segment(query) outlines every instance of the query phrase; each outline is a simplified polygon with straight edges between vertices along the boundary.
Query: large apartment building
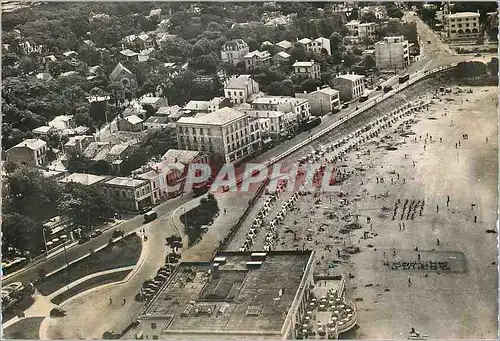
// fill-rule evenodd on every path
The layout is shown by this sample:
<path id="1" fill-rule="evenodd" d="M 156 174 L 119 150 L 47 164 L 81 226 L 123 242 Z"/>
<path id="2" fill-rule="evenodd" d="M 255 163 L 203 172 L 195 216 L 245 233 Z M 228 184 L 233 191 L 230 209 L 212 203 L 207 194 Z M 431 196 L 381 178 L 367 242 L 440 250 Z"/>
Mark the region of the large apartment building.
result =
<path id="1" fill-rule="evenodd" d="M 238 77 L 232 76 L 234 77 L 230 78 L 224 88 L 225 98 L 229 98 L 232 104 L 239 104 L 247 102 L 251 95 L 259 93 L 259 84 L 253 79 L 251 75 L 239 75 Z"/>
<path id="2" fill-rule="evenodd" d="M 105 194 L 114 197 L 117 207 L 126 212 L 137 212 L 151 205 L 152 203 L 152 196 L 150 182 L 147 180 L 135 178 L 123 177 L 117 177 L 102 183 L 101 187 Z"/>
<path id="3" fill-rule="evenodd" d="M 312 115 L 319 116 L 334 112 L 336 112 L 340 107 L 340 93 L 338 90 L 332 89 L 329 87 L 322 88 L 316 88 L 318 89 L 309 93 L 305 92 L 303 93 L 297 93 L 294 95 L 298 98 L 302 98 L 307 99 L 310 107 L 310 111 Z"/>
<path id="4" fill-rule="evenodd" d="M 251 103 L 252 107 L 252 110 L 279 111 L 286 113 L 291 112 L 296 116 L 299 124 L 308 121 L 310 116 L 309 104 L 307 99 L 290 97 L 286 96 L 264 96 L 255 100 Z"/>
<path id="5" fill-rule="evenodd" d="M 272 139 L 278 140 L 285 137 L 289 134 L 294 132 L 298 126 L 298 122 L 297 117 L 293 112 L 289 112 L 260 110 L 247 110 L 243 111 L 249 116 L 259 120 L 261 124 L 266 120 L 267 134 Z"/>
<path id="6" fill-rule="evenodd" d="M 357 20 L 352 20 L 345 25 L 349 32 L 348 36 L 344 37 L 344 42 L 348 44 L 358 44 L 363 42 L 363 40 L 370 39 L 375 39 L 375 32 L 377 27 L 377 23 L 362 23 Z"/>
<path id="7" fill-rule="evenodd" d="M 299 44 L 303 45 L 306 51 L 318 54 L 320 54 L 324 52 L 329 55 L 331 55 L 331 52 L 330 39 L 322 37 L 320 37 L 315 39 L 303 38 L 297 41 Z"/>
<path id="8" fill-rule="evenodd" d="M 222 46 L 221 53 L 221 58 L 223 62 L 231 63 L 235 65 L 245 60 L 244 58 L 249 52 L 249 46 L 244 40 L 240 39 L 236 39 L 227 42 Z"/>
<path id="9" fill-rule="evenodd" d="M 249 53 L 244 56 L 246 70 L 251 70 L 259 68 L 268 67 L 270 66 L 271 60 L 271 56 L 268 51 L 257 51 L 257 50 Z"/>
<path id="10" fill-rule="evenodd" d="M 40 166 L 44 165 L 47 161 L 47 144 L 45 141 L 38 139 L 27 139 L 22 142 L 12 147 L 5 152 L 7 161 L 11 161 L 16 163 L 25 164 L 31 166 Z"/>
<path id="11" fill-rule="evenodd" d="M 451 40 L 474 40 L 480 37 L 480 25 L 479 20 L 480 16 L 479 12 L 460 12 L 458 13 L 450 14 L 445 16 L 445 22 L 444 26 L 447 38 Z"/>
<path id="12" fill-rule="evenodd" d="M 333 88 L 340 92 L 340 99 L 343 101 L 350 101 L 358 98 L 364 94 L 365 88 L 364 80 L 364 76 L 360 75 L 352 74 L 345 74 L 343 75 L 339 75 L 332 80 Z"/>
<path id="13" fill-rule="evenodd" d="M 294 74 L 304 78 L 319 79 L 321 78 L 321 67 L 319 63 L 315 63 L 314 60 L 310 60 L 312 61 L 304 62 L 296 62 L 293 64 Z"/>
<path id="14" fill-rule="evenodd" d="M 208 114 L 199 114 L 194 117 L 183 117 L 177 121 L 177 133 L 179 149 L 206 151 L 210 153 L 214 161 L 238 163 L 261 148 L 261 136 L 258 121 L 241 112 L 226 107 Z"/>
<path id="15" fill-rule="evenodd" d="M 374 55 L 376 63 L 377 68 L 382 69 L 401 69 L 407 67 L 410 63 L 409 44 L 407 40 L 405 40 L 404 36 L 392 36 L 390 37 L 384 37 L 382 41 L 375 43 Z"/>

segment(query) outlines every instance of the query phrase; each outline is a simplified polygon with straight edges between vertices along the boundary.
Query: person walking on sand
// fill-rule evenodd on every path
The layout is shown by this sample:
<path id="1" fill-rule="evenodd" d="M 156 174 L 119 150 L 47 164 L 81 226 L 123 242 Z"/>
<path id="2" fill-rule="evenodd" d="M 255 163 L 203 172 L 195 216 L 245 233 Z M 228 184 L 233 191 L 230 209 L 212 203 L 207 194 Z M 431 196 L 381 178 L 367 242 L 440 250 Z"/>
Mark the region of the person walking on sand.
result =
<path id="1" fill-rule="evenodd" d="M 458 142 L 458 146 L 460 147 L 461 146 L 461 142 L 459 140 Z"/>
<path id="2" fill-rule="evenodd" d="M 126 298 L 124 295 L 123 300 L 122 306 L 123 305 L 127 304 L 126 303 Z"/>
<path id="3" fill-rule="evenodd" d="M 408 287 L 410 287 L 412 285 L 410 276 L 408 279 Z"/>
<path id="4" fill-rule="evenodd" d="M 436 242 L 438 246 L 439 244 L 440 246 L 440 240 L 438 238 Z"/>
<path id="5" fill-rule="evenodd" d="M 442 143 L 442 137 L 440 137 L 440 143 Z"/>
<path id="6" fill-rule="evenodd" d="M 449 207 L 450 200 L 450 196 L 448 194 L 447 199 L 447 207 Z"/>
<path id="7" fill-rule="evenodd" d="M 227 209 L 225 207 L 224 209 L 224 214 L 228 213 L 227 212 Z"/>
<path id="8" fill-rule="evenodd" d="M 458 148 L 458 144 L 456 142 L 455 147 L 456 148 Z"/>
<path id="9" fill-rule="evenodd" d="M 488 137 L 486 137 L 486 142 L 488 142 Z"/>
<path id="10" fill-rule="evenodd" d="M 439 207 L 440 206 L 436 205 L 437 213 L 439 212 Z"/>
<path id="11" fill-rule="evenodd" d="M 393 256 L 396 256 L 396 252 L 397 251 L 393 250 Z"/>
<path id="12" fill-rule="evenodd" d="M 112 303 L 112 299 L 110 296 L 109 301 L 109 305 L 113 304 Z"/>

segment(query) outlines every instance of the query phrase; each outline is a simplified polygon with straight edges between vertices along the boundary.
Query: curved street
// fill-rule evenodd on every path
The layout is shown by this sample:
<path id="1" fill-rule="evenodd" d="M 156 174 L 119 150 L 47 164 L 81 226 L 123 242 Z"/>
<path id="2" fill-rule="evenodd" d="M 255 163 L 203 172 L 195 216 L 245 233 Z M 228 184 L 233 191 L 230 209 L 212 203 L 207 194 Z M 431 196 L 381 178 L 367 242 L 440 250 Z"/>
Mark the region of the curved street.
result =
<path id="1" fill-rule="evenodd" d="M 70 263 L 75 260 L 88 254 L 90 249 L 95 250 L 107 244 L 112 235 L 113 231 L 117 229 L 122 229 L 127 233 L 131 232 L 143 226 L 143 216 L 139 215 L 127 221 L 105 231 L 99 236 L 82 245 L 76 245 L 67 249 L 68 260 Z M 60 252 L 46 260 L 34 265 L 21 270 L 2 281 L 4 285 L 14 282 L 30 282 L 36 277 L 39 270 L 43 269 L 49 273 L 63 267 L 66 263 L 64 253 Z M 165 222 L 171 214 L 177 207 L 193 199 L 189 194 L 182 197 L 178 197 L 167 201 L 153 208 L 158 212 L 159 219 L 155 221 Z M 144 226 L 151 225 L 151 223 Z"/>
<path id="2" fill-rule="evenodd" d="M 158 269 L 164 265 L 168 247 L 165 244 L 165 238 L 177 232 L 169 217 L 164 211 L 162 217 L 144 226 L 148 239 L 143 244 L 143 258 L 138 264 L 134 274 L 130 276 L 127 282 L 97 287 L 72 298 L 60 306 L 68 312 L 65 317 L 55 319 L 48 317 L 43 321 L 40 330 L 40 338 L 45 339 L 69 339 L 92 338 L 103 338 L 103 332 L 108 330 L 121 331 L 125 326 L 136 318 L 144 307 L 144 303 L 134 301 L 134 297 L 139 291 L 144 280 L 154 277 Z M 119 316 L 119 318 L 102 318 L 106 316 Z M 109 298 L 113 300 L 109 305 Z M 122 303 L 125 297 L 125 304 Z"/>
<path id="3" fill-rule="evenodd" d="M 127 324 L 136 319 L 143 308 L 143 303 L 134 301 L 134 296 L 139 290 L 144 280 L 155 276 L 157 269 L 164 265 L 166 252 L 165 238 L 173 234 L 179 234 L 171 219 L 172 213 L 184 204 L 192 205 L 194 200 L 190 194 L 167 201 L 154 208 L 158 215 L 158 219 L 144 226 L 142 214 L 107 230 L 100 236 L 82 245 L 76 245 L 68 249 L 67 256 L 70 262 L 88 254 L 90 249 L 94 250 L 107 244 L 114 230 L 123 229 L 126 233 L 145 228 L 148 239 L 143 245 L 144 261 L 138 264 L 136 271 L 127 282 L 95 288 L 71 299 L 62 305 L 68 312 L 67 317 L 54 319 L 48 317 L 43 321 L 39 336 L 44 339 L 79 338 L 102 338 L 102 333 L 107 330 L 121 331 Z M 413 73 L 431 69 L 437 66 L 466 60 L 490 58 L 493 54 L 477 58 L 465 55 L 454 55 L 450 48 L 424 23 L 415 15 L 407 11 L 405 18 L 408 22 L 416 21 L 421 43 L 422 52 L 419 60 L 410 67 L 408 72 Z M 4 280 L 4 285 L 14 282 L 32 281 L 40 269 L 50 272 L 65 266 L 65 257 L 62 252 L 44 261 L 22 270 Z M 252 160 L 254 162 L 264 162 L 282 153 L 307 138 L 308 133 L 302 133 Z M 344 109 L 340 113 L 326 116 L 320 125 L 310 131 L 313 135 L 356 110 L 353 103 L 348 109 Z M 369 101 L 380 98 L 380 92 L 373 91 Z M 45 306 L 50 303 L 42 299 L 34 303 Z M 390 84 L 397 83 L 397 75 L 389 81 Z M 110 296 L 114 303 L 108 304 Z M 121 304 L 124 296 L 127 303 Z M 107 320 L 106 316 L 114 316 Z"/>

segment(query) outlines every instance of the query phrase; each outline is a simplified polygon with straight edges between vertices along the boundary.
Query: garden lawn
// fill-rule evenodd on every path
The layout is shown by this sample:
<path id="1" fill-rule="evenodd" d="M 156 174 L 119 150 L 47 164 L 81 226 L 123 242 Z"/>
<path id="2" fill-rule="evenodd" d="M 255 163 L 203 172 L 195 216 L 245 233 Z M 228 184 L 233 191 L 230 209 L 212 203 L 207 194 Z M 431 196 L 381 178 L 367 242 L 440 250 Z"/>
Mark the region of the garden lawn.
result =
<path id="1" fill-rule="evenodd" d="M 85 281 L 73 287 L 69 290 L 62 293 L 51 300 L 52 303 L 59 305 L 63 302 L 72 297 L 78 294 L 96 287 L 107 284 L 121 281 L 127 277 L 131 270 L 126 270 L 124 271 L 102 275 Z"/>
<path id="2" fill-rule="evenodd" d="M 29 318 L 25 318 L 15 323 L 8 327 L 3 330 L 3 337 L 6 339 L 24 339 L 39 340 L 39 329 L 44 317 L 31 317 Z"/>
<path id="3" fill-rule="evenodd" d="M 185 225 L 185 230 L 187 235 L 189 239 L 188 246 L 193 246 L 201 237 L 204 232 L 203 226 L 210 225 L 212 224 L 219 211 L 217 201 L 213 195 L 209 195 L 205 198 L 204 196 L 200 201 L 200 205 L 181 215 L 180 219 Z"/>
<path id="4" fill-rule="evenodd" d="M 36 286 L 42 295 L 48 295 L 65 286 L 81 278 L 91 274 L 107 270 L 129 266 L 136 264 L 140 256 L 142 249 L 142 242 L 140 237 L 135 234 L 127 236 L 95 253 L 75 263 L 70 264 L 69 269 L 65 268 L 39 282 Z"/>

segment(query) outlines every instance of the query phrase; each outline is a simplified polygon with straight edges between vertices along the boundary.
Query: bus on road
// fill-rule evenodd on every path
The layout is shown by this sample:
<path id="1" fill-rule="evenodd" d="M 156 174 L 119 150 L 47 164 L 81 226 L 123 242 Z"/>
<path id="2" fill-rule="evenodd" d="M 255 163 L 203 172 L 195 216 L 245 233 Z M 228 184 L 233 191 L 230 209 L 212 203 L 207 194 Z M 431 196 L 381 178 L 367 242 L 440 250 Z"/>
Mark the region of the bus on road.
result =
<path id="1" fill-rule="evenodd" d="M 399 83 L 401 84 L 407 82 L 409 79 L 409 74 L 405 74 L 405 75 L 399 77 Z"/>

